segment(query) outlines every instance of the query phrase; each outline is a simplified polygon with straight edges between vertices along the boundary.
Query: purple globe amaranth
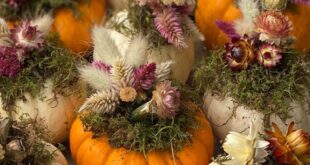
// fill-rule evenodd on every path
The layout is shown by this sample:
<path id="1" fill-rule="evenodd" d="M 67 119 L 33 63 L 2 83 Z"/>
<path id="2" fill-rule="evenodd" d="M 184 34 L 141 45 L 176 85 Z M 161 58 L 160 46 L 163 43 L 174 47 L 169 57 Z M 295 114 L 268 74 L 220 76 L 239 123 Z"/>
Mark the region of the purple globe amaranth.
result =
<path id="1" fill-rule="evenodd" d="M 26 22 L 22 22 L 20 25 L 13 27 L 15 28 L 11 29 L 11 37 L 15 43 L 15 45 L 17 48 L 21 48 L 27 50 L 31 50 L 35 49 L 40 48 L 43 46 L 44 40 L 44 34 L 40 31 L 38 30 L 36 26 L 31 26 L 29 21 L 24 21 Z"/>
<path id="2" fill-rule="evenodd" d="M 16 49 L 9 47 L 0 47 L 0 77 L 4 76 L 11 77 L 15 77 L 21 69 L 22 67 L 21 63 L 18 58 L 17 51 Z"/>
<path id="3" fill-rule="evenodd" d="M 111 67 L 111 66 L 107 64 L 102 61 L 98 60 L 94 60 L 92 63 L 92 67 L 100 70 L 107 73 L 110 73 Z"/>
<path id="4" fill-rule="evenodd" d="M 146 64 L 139 67 L 140 68 L 135 69 L 134 74 L 134 85 L 135 89 L 140 90 L 146 90 L 150 89 L 153 85 L 156 79 L 156 64 L 154 63 L 149 63 L 151 64 Z"/>
<path id="5" fill-rule="evenodd" d="M 164 119 L 168 118 L 172 118 L 177 115 L 180 110 L 180 94 L 177 90 L 177 88 L 171 86 L 171 82 L 169 81 L 165 81 L 160 84 L 156 86 L 156 90 L 153 91 L 153 98 L 156 104 L 158 117 L 159 116 Z"/>

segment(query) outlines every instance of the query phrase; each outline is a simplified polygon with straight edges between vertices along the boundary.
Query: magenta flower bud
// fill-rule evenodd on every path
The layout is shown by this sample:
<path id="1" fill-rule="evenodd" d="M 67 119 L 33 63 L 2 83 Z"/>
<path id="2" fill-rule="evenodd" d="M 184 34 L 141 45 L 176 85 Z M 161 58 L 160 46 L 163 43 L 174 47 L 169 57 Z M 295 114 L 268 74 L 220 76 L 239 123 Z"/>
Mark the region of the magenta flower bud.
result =
<path id="1" fill-rule="evenodd" d="M 21 63 L 18 58 L 17 52 L 16 49 L 8 47 L 0 47 L 0 77 L 5 76 L 11 77 L 15 77 L 17 74 L 21 69 L 22 68 Z"/>
<path id="2" fill-rule="evenodd" d="M 92 67 L 100 70 L 107 73 L 110 73 L 111 67 L 111 66 L 107 64 L 102 61 L 98 60 L 94 60 L 92 63 Z"/>
<path id="3" fill-rule="evenodd" d="M 146 64 L 141 66 L 134 71 L 134 87 L 138 90 L 146 90 L 150 89 L 153 85 L 156 79 L 156 72 L 155 74 L 156 68 L 156 64 L 154 63 L 149 63 L 151 64 Z"/>

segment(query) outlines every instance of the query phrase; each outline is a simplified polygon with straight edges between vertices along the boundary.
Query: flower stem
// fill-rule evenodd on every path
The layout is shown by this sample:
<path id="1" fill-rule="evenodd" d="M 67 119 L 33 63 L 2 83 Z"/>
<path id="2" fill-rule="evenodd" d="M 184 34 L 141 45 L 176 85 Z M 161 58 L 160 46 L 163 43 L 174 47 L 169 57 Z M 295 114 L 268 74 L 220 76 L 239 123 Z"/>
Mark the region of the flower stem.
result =
<path id="1" fill-rule="evenodd" d="M 137 120 L 138 120 L 142 118 L 148 114 L 153 113 L 154 113 L 153 108 L 154 110 L 153 103 L 153 99 L 145 103 L 133 111 L 131 115 L 132 119 Z"/>

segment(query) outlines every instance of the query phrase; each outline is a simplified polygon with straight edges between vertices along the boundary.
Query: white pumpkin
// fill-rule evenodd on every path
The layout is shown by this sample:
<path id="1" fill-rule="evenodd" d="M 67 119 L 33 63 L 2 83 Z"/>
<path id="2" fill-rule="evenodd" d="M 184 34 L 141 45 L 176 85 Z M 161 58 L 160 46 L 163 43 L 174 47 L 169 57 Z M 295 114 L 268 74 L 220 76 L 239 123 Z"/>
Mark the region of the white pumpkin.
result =
<path id="1" fill-rule="evenodd" d="M 205 102 L 206 112 L 210 122 L 212 124 L 213 128 L 215 134 L 218 138 L 223 140 L 230 131 L 241 132 L 247 132 L 250 125 L 252 119 L 256 125 L 260 126 L 260 132 L 264 134 L 263 120 L 264 116 L 263 114 L 253 110 L 250 110 L 242 106 L 233 109 L 234 105 L 233 99 L 231 97 L 227 97 L 223 99 L 219 99 L 217 96 L 206 95 Z M 296 124 L 296 128 L 301 128 L 306 131 L 310 131 L 310 114 L 307 114 L 306 111 L 307 106 L 296 103 L 292 103 L 293 111 L 291 111 L 291 118 L 284 122 L 276 115 L 272 115 L 270 119 L 279 126 L 282 131 L 286 130 L 288 124 L 293 120 Z"/>
<path id="2" fill-rule="evenodd" d="M 68 161 L 67 160 L 60 150 L 58 148 L 51 144 L 43 141 L 43 142 L 45 145 L 45 149 L 49 151 L 51 153 L 55 153 L 55 155 L 54 159 L 51 163 L 50 165 L 68 165 Z"/>
<path id="3" fill-rule="evenodd" d="M 180 81 L 184 83 L 186 82 L 189 76 L 191 70 L 194 63 L 195 57 L 195 48 L 194 41 L 191 39 L 187 39 L 187 43 L 188 47 L 183 49 L 179 49 L 171 45 L 165 46 L 160 47 L 162 48 L 154 49 L 150 50 L 148 56 L 148 62 L 151 62 L 160 63 L 168 61 L 174 61 L 174 63 L 172 73 L 172 78 L 173 78 Z M 116 44 L 118 48 L 120 53 L 124 56 L 124 54 L 128 47 L 130 39 L 131 36 L 127 36 L 116 31 L 112 29 L 111 30 L 111 37 L 114 41 Z M 124 22 L 127 28 L 132 28 L 126 19 L 127 17 L 127 11 L 121 11 L 108 22 L 107 21 L 107 26 L 108 26 L 113 22 Z"/>
<path id="4" fill-rule="evenodd" d="M 86 96 L 82 88 L 80 94 L 70 96 L 66 97 L 59 95 L 55 95 L 53 92 L 53 83 L 48 80 L 45 84 L 45 88 L 41 92 L 39 96 L 35 98 L 31 97 L 29 93 L 25 93 L 24 96 L 25 100 L 17 100 L 15 104 L 16 106 L 15 110 L 12 112 L 11 117 L 15 120 L 19 120 L 20 116 L 27 114 L 34 119 L 40 119 L 38 118 L 44 119 L 46 125 L 47 125 L 48 129 L 52 135 L 53 143 L 58 143 L 62 142 L 67 139 L 71 125 L 75 117 L 75 112 L 83 102 Z M 0 97 L 0 113 L 2 117 L 7 117 L 7 112 L 3 108 L 2 101 Z"/>

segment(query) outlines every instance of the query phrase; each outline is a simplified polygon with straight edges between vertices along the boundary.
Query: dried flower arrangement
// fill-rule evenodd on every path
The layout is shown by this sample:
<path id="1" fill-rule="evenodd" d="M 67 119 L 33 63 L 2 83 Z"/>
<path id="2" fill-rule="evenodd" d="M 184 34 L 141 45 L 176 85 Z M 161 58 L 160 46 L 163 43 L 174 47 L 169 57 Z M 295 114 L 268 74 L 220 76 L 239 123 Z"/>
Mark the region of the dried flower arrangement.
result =
<path id="1" fill-rule="evenodd" d="M 0 3 L 0 9 L 1 7 L 0 13 L 0 17 L 4 18 L 11 21 L 22 19 L 26 19 L 33 18 L 41 14 L 48 13 L 49 11 L 60 7 L 67 6 L 74 8 L 77 2 L 76 0 L 1 0 Z"/>
<path id="2" fill-rule="evenodd" d="M 151 42 L 153 47 L 159 47 L 163 45 L 173 45 L 178 48 L 185 48 L 188 46 L 186 42 L 186 38 L 192 38 L 197 37 L 201 39 L 203 38 L 202 36 L 191 19 L 190 16 L 193 12 L 195 5 L 195 1 L 189 0 L 129 0 L 127 7 L 124 12 L 119 13 L 127 18 L 123 20 L 112 20 L 112 25 L 108 25 L 129 36 L 133 36 L 137 34 L 141 33 L 148 36 Z"/>
<path id="3" fill-rule="evenodd" d="M 290 32 L 293 27 L 289 19 L 282 13 L 289 4 L 286 0 L 264 0 L 260 1 L 248 0 L 239 0 L 238 5 L 243 14 L 243 18 L 234 22 L 224 22 L 219 20 L 215 22 L 221 30 L 231 39 L 231 42 L 226 44 L 224 49 L 212 50 L 196 70 L 195 79 L 197 87 L 202 88 L 211 94 L 218 94 L 225 97 L 232 97 L 238 105 L 261 112 L 266 116 L 266 127 L 269 123 L 269 118 L 271 114 L 275 114 L 284 120 L 290 117 L 289 113 L 292 109 L 291 103 L 295 101 L 299 101 L 303 103 L 310 103 L 308 95 L 310 92 L 309 88 L 310 84 L 310 57 L 308 52 L 298 52 L 293 49 L 294 40 L 294 36 L 290 36 Z"/>
<path id="4" fill-rule="evenodd" d="M 1 30 L 0 37 L 0 84 L 1 82 L 0 90 L 2 102 L 4 109 L 10 111 L 14 106 L 15 100 L 22 98 L 26 92 L 30 93 L 33 97 L 37 96 L 44 87 L 44 83 L 49 79 L 51 79 L 53 84 L 53 90 L 55 94 L 60 94 L 66 96 L 76 92 L 76 87 L 71 87 L 75 84 L 77 87 L 78 73 L 75 64 L 76 59 L 73 58 L 67 50 L 61 47 L 57 43 L 59 42 L 56 34 L 47 34 L 52 23 L 52 18 L 46 15 L 32 21 L 25 21 L 18 24 L 11 29 L 9 29 L 4 20 L 0 19 L 0 26 Z"/>
<path id="5" fill-rule="evenodd" d="M 285 135 L 283 135 L 281 131 L 277 125 L 273 123 L 272 125 L 274 132 L 267 130 L 266 132 L 268 136 L 261 138 L 259 137 L 257 125 L 252 122 L 250 127 L 249 136 L 240 133 L 234 132 L 230 132 L 227 136 L 223 144 L 223 149 L 226 154 L 218 156 L 210 165 L 219 165 L 226 164 L 224 165 L 249 164 L 264 164 L 287 165 L 302 165 L 310 162 L 310 135 L 306 132 L 301 129 L 295 130 L 293 121 L 290 123 L 288 127 Z"/>
<path id="6" fill-rule="evenodd" d="M 85 102 L 80 109 L 79 117 L 83 124 L 85 131 L 92 131 L 94 138 L 99 138 L 104 135 L 108 136 L 110 145 L 117 148 L 121 147 L 146 154 L 151 151 L 156 150 L 163 150 L 170 149 L 172 144 L 175 151 L 182 149 L 184 145 L 191 141 L 192 131 L 197 129 L 199 126 L 195 116 L 196 112 L 189 108 L 187 102 L 193 100 L 196 102 L 200 97 L 191 89 L 170 80 L 172 61 L 169 61 L 158 64 L 152 63 L 147 63 L 145 54 L 147 51 L 147 40 L 141 36 L 136 36 L 130 43 L 124 57 L 115 49 L 116 45 L 110 38 L 110 30 L 103 28 L 95 28 L 96 35 L 102 38 L 100 44 L 95 44 L 94 60 L 91 65 L 84 66 L 80 68 L 81 77 L 93 88 L 98 91 L 89 97 Z M 102 44 L 104 49 L 96 48 L 98 46 L 101 48 Z"/>
<path id="7" fill-rule="evenodd" d="M 67 161 L 61 153 L 56 147 L 49 143 L 50 138 L 47 130 L 45 126 L 43 120 L 34 120 L 23 116 L 19 122 L 13 121 L 7 118 L 1 119 L 0 124 L 0 163 L 4 165 L 24 164 L 39 165 L 57 164 L 66 165 Z"/>

